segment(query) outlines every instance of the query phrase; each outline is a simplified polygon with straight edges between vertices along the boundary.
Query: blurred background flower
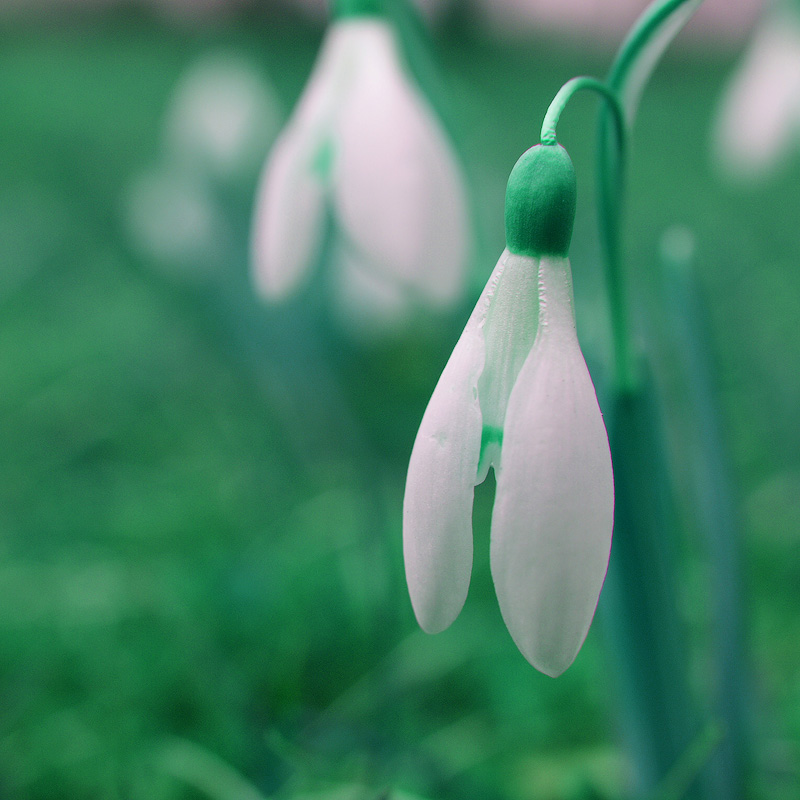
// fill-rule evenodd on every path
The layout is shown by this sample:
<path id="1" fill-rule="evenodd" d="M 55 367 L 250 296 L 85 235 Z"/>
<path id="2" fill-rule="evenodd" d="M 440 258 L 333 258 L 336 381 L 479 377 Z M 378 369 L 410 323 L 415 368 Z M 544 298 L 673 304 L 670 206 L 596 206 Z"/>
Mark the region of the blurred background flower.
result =
<path id="1" fill-rule="evenodd" d="M 273 88 L 256 64 L 236 52 L 214 51 L 204 54 L 187 68 L 175 88 L 162 124 L 160 152 L 156 163 L 131 182 L 125 201 L 125 219 L 133 243 L 147 258 L 168 271 L 178 270 L 187 281 L 199 280 L 209 271 L 228 269 L 236 256 L 236 207 L 230 207 L 236 193 L 252 183 L 252 176 L 259 168 L 269 145 L 276 138 L 282 116 Z M 249 197 L 238 197 L 239 202 L 249 202 Z"/>
<path id="2" fill-rule="evenodd" d="M 376 16 L 372 3 L 349 3 L 330 23 L 317 63 L 290 122 L 268 158 L 260 180 L 251 230 L 254 283 L 266 301 L 278 302 L 304 288 L 315 270 L 321 271 L 335 303 L 339 303 L 343 323 L 369 336 L 404 324 L 416 309 L 449 308 L 463 299 L 472 234 L 467 214 L 465 189 L 456 158 L 434 114 L 406 68 L 390 22 L 383 15 Z"/>
<path id="3" fill-rule="evenodd" d="M 726 88 L 714 128 L 714 156 L 723 175 L 731 180 L 746 182 L 763 179 L 800 152 L 800 3 L 788 0 L 770 8 L 756 28 L 741 63 Z"/>

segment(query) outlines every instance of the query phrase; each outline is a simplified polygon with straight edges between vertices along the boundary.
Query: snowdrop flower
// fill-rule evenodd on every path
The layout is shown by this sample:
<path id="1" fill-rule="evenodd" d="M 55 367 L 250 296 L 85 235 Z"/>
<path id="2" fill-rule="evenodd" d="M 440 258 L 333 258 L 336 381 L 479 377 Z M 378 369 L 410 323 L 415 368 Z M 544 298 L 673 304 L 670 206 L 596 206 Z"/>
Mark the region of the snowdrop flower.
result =
<path id="1" fill-rule="evenodd" d="M 742 63 L 726 89 L 714 128 L 714 155 L 722 172 L 733 179 L 746 180 L 756 179 L 780 166 L 791 154 L 792 149 L 800 147 L 800 9 L 795 2 L 793 7 L 785 3 L 769 14 L 757 29 Z"/>
<path id="2" fill-rule="evenodd" d="M 432 634 L 451 625 L 466 599 L 472 564 L 472 505 L 474 488 L 494 466 L 496 491 L 491 530 L 491 569 L 501 610 L 509 631 L 525 657 L 539 670 L 555 678 L 573 662 L 588 632 L 607 569 L 613 523 L 613 478 L 608 440 L 594 388 L 578 344 L 574 319 L 571 272 L 567 254 L 575 211 L 575 174 L 569 157 L 559 145 L 535 146 L 522 156 L 510 176 L 506 198 L 506 247 L 446 366 L 423 417 L 410 459 L 404 504 L 404 556 L 411 599 L 419 624 Z"/>
<path id="3" fill-rule="evenodd" d="M 351 307 L 360 304 L 368 314 L 374 306 L 389 309 L 399 318 L 419 304 L 444 308 L 460 298 L 464 285 L 468 235 L 464 191 L 458 166 L 433 112 L 403 68 L 397 42 L 389 23 L 374 10 L 374 0 L 339 0 L 337 17 L 331 25 L 309 82 L 290 121 L 267 160 L 257 196 L 252 235 L 252 259 L 256 284 L 264 298 L 278 301 L 297 291 L 323 256 L 333 262 L 331 281 Z"/>

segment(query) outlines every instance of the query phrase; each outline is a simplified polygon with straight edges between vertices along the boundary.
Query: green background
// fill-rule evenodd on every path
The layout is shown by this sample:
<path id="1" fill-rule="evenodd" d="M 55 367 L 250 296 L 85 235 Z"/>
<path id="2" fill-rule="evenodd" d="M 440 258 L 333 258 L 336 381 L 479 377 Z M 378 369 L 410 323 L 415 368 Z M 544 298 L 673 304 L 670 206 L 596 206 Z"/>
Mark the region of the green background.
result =
<path id="1" fill-rule="evenodd" d="M 245 56 L 269 77 L 286 112 L 302 90 L 323 32 L 296 19 L 254 16 L 211 27 L 170 26 L 141 14 L 111 13 L 45 22 L 5 22 L 0 29 L 0 795 L 17 798 L 360 798 L 397 797 L 554 800 L 622 796 L 627 767 L 619 736 L 618 688 L 601 625 L 594 625 L 575 665 L 556 681 L 536 673 L 517 652 L 501 621 L 487 567 L 491 484 L 475 491 L 476 567 L 466 609 L 449 631 L 432 638 L 418 631 L 405 589 L 400 538 L 404 473 L 419 418 L 468 311 L 468 304 L 395 340 L 367 344 L 346 338 L 315 295 L 276 308 L 262 307 L 247 289 L 246 236 L 256 171 L 234 187 L 210 185 L 228 233 L 219 250 L 175 270 L 137 251 L 125 229 L 125 196 L 135 178 L 161 161 L 162 122 L 178 78 L 201 54 L 222 49 Z M 693 681 L 701 709 L 708 690 L 708 564 L 688 499 L 691 417 L 660 305 L 659 247 L 665 229 L 688 226 L 696 242 L 695 265 L 708 312 L 708 349 L 741 526 L 754 748 L 751 788 L 755 797 L 795 798 L 800 779 L 800 423 L 800 269 L 800 159 L 769 183 L 744 191 L 725 187 L 709 164 L 709 129 L 719 95 L 737 54 L 696 45 L 672 50 L 645 93 L 631 148 L 625 233 L 626 261 L 659 361 L 682 526 L 675 532 L 682 560 L 676 584 L 692 643 Z M 601 45 L 539 37 L 511 44 L 490 38 L 466 18 L 446 23 L 436 41 L 450 121 L 471 187 L 476 233 L 472 301 L 503 247 L 503 192 L 510 167 L 535 138 L 549 99 L 574 74 L 604 74 L 612 54 Z M 579 173 L 579 212 L 572 254 L 577 292 L 599 281 L 593 200 L 595 99 L 586 96 L 571 103 L 558 129 Z"/>

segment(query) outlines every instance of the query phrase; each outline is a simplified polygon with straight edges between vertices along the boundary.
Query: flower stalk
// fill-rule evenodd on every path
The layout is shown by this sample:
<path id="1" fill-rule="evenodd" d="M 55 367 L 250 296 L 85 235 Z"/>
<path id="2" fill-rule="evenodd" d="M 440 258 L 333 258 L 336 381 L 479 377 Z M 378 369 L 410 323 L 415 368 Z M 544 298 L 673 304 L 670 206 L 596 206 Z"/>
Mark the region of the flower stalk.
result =
<path id="1" fill-rule="evenodd" d="M 676 515 L 668 471 L 663 424 L 647 366 L 631 346 L 628 289 L 620 248 L 624 169 L 618 109 L 611 103 L 601 111 L 598 147 L 600 233 L 604 256 L 614 348 L 612 380 L 615 398 L 611 415 L 611 442 L 616 471 L 616 546 L 610 564 L 602 615 L 616 654 L 630 749 L 636 766 L 635 783 L 638 793 L 652 792 L 688 751 L 701 723 L 690 687 L 683 621 L 677 613 L 677 559 L 673 550 Z M 646 10 L 621 47 L 605 83 L 624 115 L 626 133 L 632 128 L 643 87 L 664 50 L 700 4 L 701 0 L 657 0 Z M 746 754 L 741 705 L 717 706 L 728 729 L 718 753 L 708 753 L 709 762 L 689 785 L 686 797 L 724 799 L 743 796 L 742 769 Z M 736 571 L 729 565 L 730 557 L 716 554 L 715 604 L 724 603 L 728 620 L 738 617 L 735 596 Z M 738 623 L 725 622 L 718 646 L 718 678 L 734 696 L 743 689 L 729 660 L 738 642 L 727 630 Z M 704 440 L 705 458 L 715 459 L 714 447 Z M 732 552 L 736 542 L 728 542 L 726 549 Z M 704 403 L 694 410 L 702 414 Z"/>
<path id="2" fill-rule="evenodd" d="M 605 83 L 589 76 L 580 76 L 572 79 L 563 85 L 550 104 L 544 118 L 541 129 L 540 140 L 543 145 L 553 145 L 557 143 L 556 128 L 561 115 L 567 104 L 578 91 L 589 90 L 598 93 L 607 103 L 614 120 L 616 128 L 618 148 L 621 156 L 624 151 L 625 137 L 625 128 L 624 113 L 616 93 Z"/>
<path id="3" fill-rule="evenodd" d="M 606 108 L 601 111 L 598 138 L 598 197 L 600 238 L 604 256 L 610 311 L 614 358 L 612 383 L 621 391 L 631 391 L 641 384 L 636 355 L 631 347 L 628 288 L 622 265 L 620 234 L 623 210 L 624 158 L 619 131 L 620 127 L 617 112 L 612 113 L 616 138 L 611 137 L 611 112 Z M 701 4 L 703 0 L 654 0 L 639 17 L 621 46 L 609 72 L 605 85 L 617 99 L 627 130 L 632 128 L 642 93 L 651 74 L 667 47 Z"/>

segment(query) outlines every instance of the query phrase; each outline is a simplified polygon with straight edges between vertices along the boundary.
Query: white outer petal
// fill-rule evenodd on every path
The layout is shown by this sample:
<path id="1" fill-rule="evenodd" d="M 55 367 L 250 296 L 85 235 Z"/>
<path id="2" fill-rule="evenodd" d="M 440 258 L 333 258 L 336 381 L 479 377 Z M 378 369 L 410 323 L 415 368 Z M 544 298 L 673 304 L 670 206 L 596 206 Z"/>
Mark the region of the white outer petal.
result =
<path id="1" fill-rule="evenodd" d="M 318 256 L 324 232 L 325 201 L 327 188 L 322 177 L 314 168 L 322 148 L 330 147 L 335 156 L 334 119 L 352 80 L 354 61 L 352 32 L 347 24 L 333 24 L 329 30 L 309 81 L 287 126 L 272 150 L 260 178 L 253 218 L 251 242 L 251 261 L 256 285 L 263 296 L 273 300 L 282 299 L 297 288 Z"/>
<path id="2" fill-rule="evenodd" d="M 251 258 L 256 286 L 263 297 L 272 300 L 280 300 L 291 294 L 301 284 L 314 260 L 318 257 L 324 232 L 325 190 L 322 181 L 312 172 L 315 144 L 319 146 L 311 136 L 302 136 L 289 129 L 277 142 L 268 160 L 260 181 L 254 215 L 251 245 Z"/>
<path id="3" fill-rule="evenodd" d="M 775 12 L 756 32 L 745 59 L 726 90 L 714 129 L 715 157 L 721 169 L 729 176 L 736 179 L 752 179 L 767 172 L 785 158 L 792 143 L 800 138 L 800 21 L 793 12 Z"/>
<path id="4" fill-rule="evenodd" d="M 503 617 L 518 647 L 534 667 L 555 678 L 575 659 L 590 626 L 607 569 L 613 523 L 613 478 L 608 440 L 594 388 L 578 344 L 574 323 L 568 260 L 544 258 L 540 264 L 541 310 L 539 333 L 510 396 L 506 417 L 501 470 L 498 476 L 491 537 L 492 572 Z"/>
<path id="5" fill-rule="evenodd" d="M 446 305 L 458 299 L 464 288 L 468 230 L 464 187 L 456 160 L 430 107 L 405 74 L 391 29 L 382 21 L 361 21 L 360 59 L 353 86 L 336 124 L 339 150 L 334 186 L 336 214 L 346 236 L 381 271 L 431 304 Z"/>
<path id="6" fill-rule="evenodd" d="M 408 585 L 413 607 L 421 627 L 431 634 L 448 628 L 460 611 L 468 592 L 472 563 L 472 507 L 481 443 L 482 419 L 478 400 L 477 383 L 484 366 L 485 346 L 483 330 L 490 302 L 505 265 L 504 251 L 437 384 L 422 420 L 411 455 L 405 491 L 403 515 L 404 558 Z"/>

